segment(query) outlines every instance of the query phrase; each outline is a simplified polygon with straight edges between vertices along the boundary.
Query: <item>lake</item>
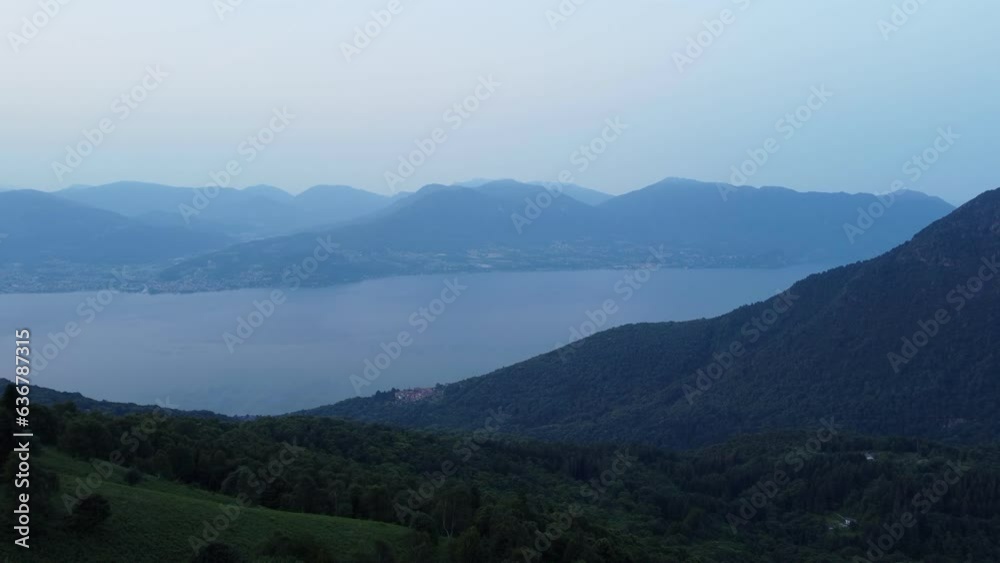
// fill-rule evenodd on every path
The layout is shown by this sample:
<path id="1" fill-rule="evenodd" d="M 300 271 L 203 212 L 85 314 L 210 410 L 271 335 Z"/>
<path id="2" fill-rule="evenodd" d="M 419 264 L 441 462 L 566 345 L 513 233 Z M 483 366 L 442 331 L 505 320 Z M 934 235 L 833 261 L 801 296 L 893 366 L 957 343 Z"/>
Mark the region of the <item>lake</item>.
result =
<path id="1" fill-rule="evenodd" d="M 322 405 L 378 390 L 430 386 L 476 376 L 554 349 L 590 332 L 627 323 L 691 319 L 719 315 L 741 305 L 769 297 L 823 266 L 803 266 L 772 270 L 734 270 L 586 271 L 439 275 L 390 278 L 319 289 L 301 289 L 297 291 L 245 290 L 215 293 L 147 295 L 104 292 L 0 295 L 0 323 L 10 334 L 5 340 L 13 353 L 13 329 L 27 327 L 33 332 L 34 384 L 65 391 L 77 391 L 91 398 L 147 404 L 165 401 L 179 409 L 206 409 L 228 414 L 278 414 Z"/>

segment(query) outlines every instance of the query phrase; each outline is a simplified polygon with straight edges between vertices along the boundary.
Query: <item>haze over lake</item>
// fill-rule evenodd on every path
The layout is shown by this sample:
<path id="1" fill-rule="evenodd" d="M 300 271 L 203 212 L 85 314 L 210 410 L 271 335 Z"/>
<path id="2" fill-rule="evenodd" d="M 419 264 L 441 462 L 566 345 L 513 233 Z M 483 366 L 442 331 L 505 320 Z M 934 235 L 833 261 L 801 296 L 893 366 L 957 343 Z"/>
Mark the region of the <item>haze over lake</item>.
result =
<path id="1" fill-rule="evenodd" d="M 589 315 L 611 299 L 614 307 L 601 329 L 633 322 L 682 320 L 719 315 L 741 305 L 769 297 L 823 267 L 814 265 L 772 270 L 660 270 L 643 283 L 625 281 L 631 271 L 592 271 L 468 274 L 390 278 L 319 289 L 293 291 L 242 344 L 226 345 L 224 333 L 237 334 L 238 317 L 248 319 L 256 301 L 266 300 L 273 290 L 250 290 L 193 294 L 118 294 L 99 312 L 89 303 L 98 293 L 0 295 L 0 321 L 7 326 L 28 325 L 34 335 L 36 362 L 34 384 L 103 399 L 147 404 L 167 400 L 179 409 L 207 409 L 228 414 L 277 414 L 333 403 L 357 394 L 350 375 L 363 376 L 367 360 L 372 361 L 404 331 L 411 343 L 361 392 L 365 395 L 386 389 L 430 386 L 479 375 L 557 348 L 585 329 Z M 436 303 L 450 279 L 465 287 L 451 304 Z M 48 356 L 60 342 L 66 346 L 42 370 L 38 356 L 48 344 Z M 62 337 L 68 322 L 79 325 L 78 336 Z"/>

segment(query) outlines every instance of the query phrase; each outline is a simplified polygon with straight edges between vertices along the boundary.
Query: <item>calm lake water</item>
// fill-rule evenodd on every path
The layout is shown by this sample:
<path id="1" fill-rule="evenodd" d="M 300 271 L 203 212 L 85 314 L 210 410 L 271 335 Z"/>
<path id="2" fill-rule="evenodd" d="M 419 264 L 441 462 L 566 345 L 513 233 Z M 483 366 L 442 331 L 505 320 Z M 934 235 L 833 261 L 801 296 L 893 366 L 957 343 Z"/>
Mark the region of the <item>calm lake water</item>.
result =
<path id="1" fill-rule="evenodd" d="M 34 384 L 66 391 L 77 391 L 92 398 L 148 404 L 164 400 L 181 409 L 206 409 L 229 414 L 278 414 L 327 404 L 358 395 L 350 376 L 376 375 L 370 385 L 359 388 L 364 396 L 385 389 L 429 386 L 479 375 L 553 349 L 598 325 L 602 329 L 633 322 L 682 320 L 719 315 L 741 305 L 769 297 L 823 267 L 809 266 L 772 270 L 663 270 L 633 280 L 626 271 L 595 271 L 469 274 L 391 278 L 321 289 L 304 289 L 285 293 L 284 303 L 275 303 L 269 317 L 256 313 L 255 300 L 266 313 L 272 289 L 181 295 L 149 295 L 97 293 L 0 295 L 0 327 L 11 334 L 2 339 L 13 354 L 13 328 L 30 327 L 36 362 Z M 446 282 L 455 279 L 459 285 L 457 297 Z M 610 304 L 605 320 L 597 311 Z M 51 357 L 43 367 L 39 353 Z M 239 331 L 240 317 L 248 323 Z"/>

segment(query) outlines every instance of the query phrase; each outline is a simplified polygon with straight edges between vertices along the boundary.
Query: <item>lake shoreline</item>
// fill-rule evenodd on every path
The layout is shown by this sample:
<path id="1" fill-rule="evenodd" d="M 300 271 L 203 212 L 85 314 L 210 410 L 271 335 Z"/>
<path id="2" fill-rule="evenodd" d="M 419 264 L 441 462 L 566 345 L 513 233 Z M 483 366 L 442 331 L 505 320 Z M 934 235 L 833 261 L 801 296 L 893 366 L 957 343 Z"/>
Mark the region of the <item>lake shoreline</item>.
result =
<path id="1" fill-rule="evenodd" d="M 767 298 L 826 266 L 803 266 L 779 269 L 663 269 L 646 276 L 629 269 L 519 272 L 459 273 L 387 277 L 321 288 L 303 287 L 296 291 L 258 288 L 184 294 L 113 293 L 108 290 L 0 295 L 0 324 L 31 328 L 47 366 L 37 372 L 39 385 L 122 402 L 150 404 L 168 398 L 182 410 L 207 410 L 226 415 L 280 415 L 390 389 L 425 388 L 486 373 L 556 349 L 580 335 L 631 323 L 681 321 L 717 316 L 740 306 Z M 593 318 L 602 318 L 600 326 L 589 327 Z M 396 358 L 382 358 L 388 348 Z"/>

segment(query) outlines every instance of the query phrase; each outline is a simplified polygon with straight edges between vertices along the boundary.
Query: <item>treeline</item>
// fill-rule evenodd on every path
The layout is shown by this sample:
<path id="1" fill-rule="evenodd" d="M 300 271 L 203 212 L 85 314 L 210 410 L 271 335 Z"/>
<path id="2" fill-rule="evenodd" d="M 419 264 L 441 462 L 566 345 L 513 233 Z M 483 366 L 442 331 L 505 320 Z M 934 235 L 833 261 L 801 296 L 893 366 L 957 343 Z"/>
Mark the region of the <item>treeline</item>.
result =
<path id="1" fill-rule="evenodd" d="M 690 453 L 672 453 L 646 447 L 577 446 L 506 440 L 490 430 L 466 435 L 439 435 L 323 418 L 287 417 L 243 421 L 181 417 L 158 412 L 120 416 L 80 412 L 71 404 L 32 408 L 32 428 L 43 443 L 83 460 L 125 466 L 138 478 L 153 476 L 244 499 L 250 504 L 286 511 L 332 515 L 402 524 L 414 530 L 410 546 L 400 552 L 381 545 L 380 561 L 501 562 L 505 561 L 598 562 L 854 562 L 909 511 L 915 519 L 892 544 L 881 561 L 990 562 L 1000 558 L 1000 452 L 993 448 L 954 448 L 911 439 L 875 439 L 841 434 L 794 433 L 749 437 Z M 8 411 L 0 420 L 0 440 L 10 440 L 12 417 Z M 9 457 L 13 444 L 0 444 L 0 456 Z M 287 540 L 271 538 L 275 550 Z M 952 483 L 955 465 L 963 469 Z M 933 489 L 940 480 L 948 490 Z"/>

